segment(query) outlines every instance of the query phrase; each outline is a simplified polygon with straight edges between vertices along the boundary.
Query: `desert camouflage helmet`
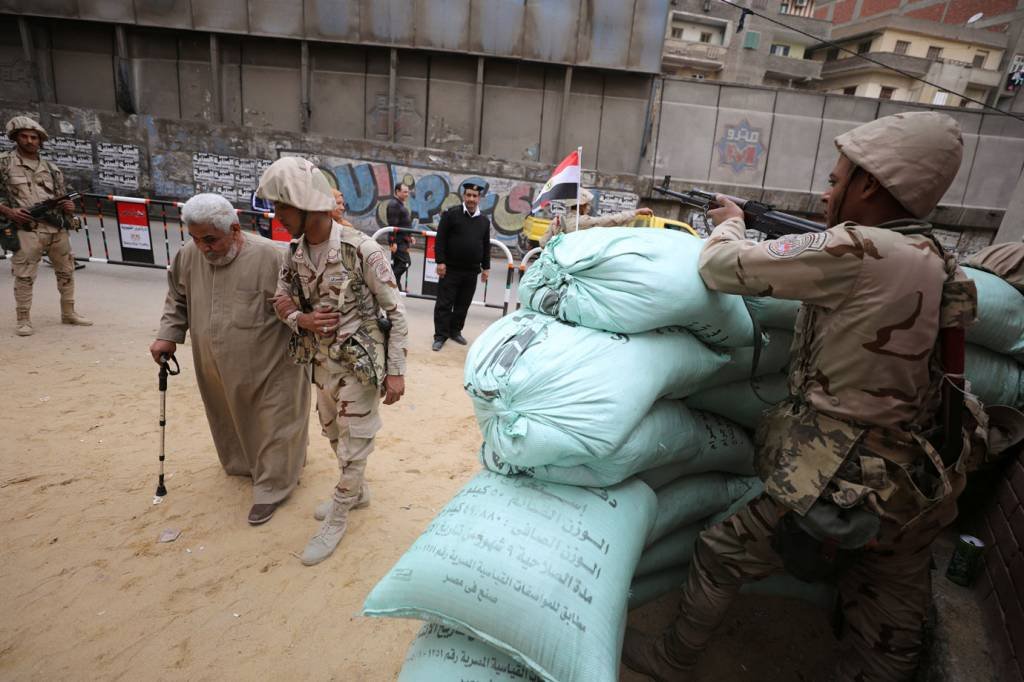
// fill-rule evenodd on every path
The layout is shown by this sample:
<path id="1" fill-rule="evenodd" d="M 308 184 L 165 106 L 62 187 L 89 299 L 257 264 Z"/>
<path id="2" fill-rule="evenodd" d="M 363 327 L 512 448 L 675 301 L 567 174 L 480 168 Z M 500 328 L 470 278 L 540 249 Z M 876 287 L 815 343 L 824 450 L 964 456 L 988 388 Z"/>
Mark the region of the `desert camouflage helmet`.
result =
<path id="1" fill-rule="evenodd" d="M 836 147 L 857 166 L 872 174 L 893 196 L 906 209 L 917 218 L 925 218 L 937 205 L 957 175 L 963 155 L 963 141 L 959 124 L 948 115 L 929 111 L 903 113 L 887 116 L 864 124 L 835 138 Z"/>
<path id="2" fill-rule="evenodd" d="M 336 203 L 327 179 L 316 165 L 309 161 L 300 157 L 283 157 L 274 162 L 262 175 L 256 192 L 259 197 L 278 203 L 283 203 L 306 211 L 327 212 L 334 210 Z"/>
<path id="3" fill-rule="evenodd" d="M 592 192 L 586 188 L 581 187 L 579 190 L 578 199 L 575 197 L 563 200 L 564 205 L 571 208 L 578 204 L 581 205 L 593 204 L 594 196 Z"/>
<path id="4" fill-rule="evenodd" d="M 32 130 L 38 133 L 42 141 L 48 140 L 48 135 L 43 127 L 33 119 L 27 116 L 15 116 L 6 123 L 6 134 L 9 139 L 14 140 L 17 134 L 20 130 Z"/>

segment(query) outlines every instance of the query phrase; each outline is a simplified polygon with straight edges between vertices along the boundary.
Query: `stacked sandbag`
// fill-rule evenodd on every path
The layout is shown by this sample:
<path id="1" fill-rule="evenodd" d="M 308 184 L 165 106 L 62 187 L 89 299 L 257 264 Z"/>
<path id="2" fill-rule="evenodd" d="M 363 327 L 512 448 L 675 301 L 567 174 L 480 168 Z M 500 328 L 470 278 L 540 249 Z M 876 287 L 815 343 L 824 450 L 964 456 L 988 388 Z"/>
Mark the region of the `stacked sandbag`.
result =
<path id="1" fill-rule="evenodd" d="M 528 667 L 479 639 L 449 627 L 434 623 L 427 623 L 421 628 L 407 654 L 397 682 L 440 682 L 447 681 L 470 682 L 542 682 L 542 678 L 531 671 Z"/>
<path id="2" fill-rule="evenodd" d="M 1024 409 L 1024 321 L 1024 294 L 996 275 L 980 270 L 964 267 L 964 271 L 975 283 L 978 296 L 978 321 L 967 329 L 966 338 L 968 343 L 965 361 L 965 372 L 972 391 L 987 405 L 1006 405 Z"/>
<path id="3" fill-rule="evenodd" d="M 698 237 L 675 231 L 659 229 L 607 228 L 559 235 L 550 241 L 535 263 L 530 266 L 519 284 L 519 298 L 524 307 L 582 326 L 614 332 L 633 333 L 674 326 L 683 327 L 704 343 L 720 347 L 752 346 L 754 333 L 752 322 L 741 298 L 707 290 L 697 270 L 703 241 Z"/>
<path id="4" fill-rule="evenodd" d="M 425 531 L 374 588 L 365 601 L 363 615 L 417 618 L 448 626 L 501 651 L 546 680 L 565 682 L 611 682 L 617 679 L 629 587 L 643 544 L 657 511 L 657 499 L 647 484 L 635 479 L 604 489 L 550 484 L 526 477 L 480 472 L 438 514 Z"/>

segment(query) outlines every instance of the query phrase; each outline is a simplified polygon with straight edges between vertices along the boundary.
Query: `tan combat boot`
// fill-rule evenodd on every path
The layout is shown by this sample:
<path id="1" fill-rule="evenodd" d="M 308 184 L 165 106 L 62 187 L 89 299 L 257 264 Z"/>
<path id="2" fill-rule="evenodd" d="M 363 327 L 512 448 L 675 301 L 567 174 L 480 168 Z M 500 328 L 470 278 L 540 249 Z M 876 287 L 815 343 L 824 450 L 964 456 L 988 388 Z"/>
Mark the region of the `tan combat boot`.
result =
<path id="1" fill-rule="evenodd" d="M 80 315 L 75 311 L 73 302 L 61 302 L 61 320 L 63 324 L 82 326 L 93 326 L 92 321 Z"/>
<path id="2" fill-rule="evenodd" d="M 328 499 L 318 504 L 315 509 L 314 514 L 314 518 L 319 521 L 323 521 L 329 513 L 334 503 L 334 499 Z M 356 503 L 351 509 L 360 509 L 368 507 L 370 503 L 370 496 L 367 484 L 364 482 L 360 495 Z"/>
<path id="3" fill-rule="evenodd" d="M 317 532 L 309 542 L 301 555 L 301 562 L 307 566 L 315 565 L 327 559 L 334 551 L 342 539 L 347 529 L 348 513 L 352 504 L 351 500 L 346 503 L 336 499 Z"/>
<path id="4" fill-rule="evenodd" d="M 34 332 L 30 319 L 30 315 L 28 311 L 19 311 L 17 313 L 16 334 L 19 336 L 31 336 Z"/>
<path id="5" fill-rule="evenodd" d="M 622 654 L 622 663 L 631 670 L 646 675 L 657 682 L 684 682 L 692 678 L 695 661 L 695 655 L 677 639 L 671 627 L 659 635 L 647 635 L 633 628 L 627 628 L 624 640 Z M 685 658 L 674 655 L 685 650 Z"/>

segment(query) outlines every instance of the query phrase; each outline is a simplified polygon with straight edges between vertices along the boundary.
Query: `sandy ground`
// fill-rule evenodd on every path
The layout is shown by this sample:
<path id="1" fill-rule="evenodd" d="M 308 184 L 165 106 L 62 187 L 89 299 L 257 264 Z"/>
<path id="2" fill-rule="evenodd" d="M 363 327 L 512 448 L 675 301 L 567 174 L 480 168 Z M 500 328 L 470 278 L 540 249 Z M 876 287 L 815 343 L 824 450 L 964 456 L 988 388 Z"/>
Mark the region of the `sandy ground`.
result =
<path id="1" fill-rule="evenodd" d="M 60 325 L 52 268 L 41 267 L 33 313 L 36 336 L 16 338 L 9 266 L 0 262 L 0 366 L 5 400 L 0 429 L 0 605 L 0 676 L 4 679 L 235 679 L 394 680 L 419 622 L 359 617 L 364 596 L 478 466 L 474 455 L 479 439 L 469 400 L 460 388 L 465 349 L 450 343 L 440 354 L 429 351 L 431 302 L 409 301 L 412 335 L 406 397 L 396 406 L 383 408 L 384 427 L 367 471 L 374 498 L 369 509 L 353 512 L 347 537 L 333 558 L 314 568 L 303 567 L 296 557 L 317 527 L 311 511 L 337 480 L 336 463 L 311 414 L 311 444 L 302 484 L 268 524 L 253 528 L 244 521 L 251 501 L 249 481 L 222 473 L 211 441 L 186 347 L 178 353 L 183 373 L 169 382 L 167 439 L 168 498 L 154 507 L 159 437 L 157 370 L 146 350 L 155 333 L 165 290 L 163 271 L 95 264 L 77 273 L 79 309 L 97 323 L 88 329 Z M 747 680 L 822 680 L 834 647 L 822 613 L 796 602 L 750 597 L 737 605 L 701 667 L 701 678 Z M 650 631 L 670 621 L 674 600 L 668 597 L 633 614 L 632 623 Z M 472 339 L 501 312 L 475 306 L 466 331 Z M 176 543 L 157 544 L 157 536 L 168 527 L 182 530 Z M 623 680 L 643 679 L 626 672 Z"/>

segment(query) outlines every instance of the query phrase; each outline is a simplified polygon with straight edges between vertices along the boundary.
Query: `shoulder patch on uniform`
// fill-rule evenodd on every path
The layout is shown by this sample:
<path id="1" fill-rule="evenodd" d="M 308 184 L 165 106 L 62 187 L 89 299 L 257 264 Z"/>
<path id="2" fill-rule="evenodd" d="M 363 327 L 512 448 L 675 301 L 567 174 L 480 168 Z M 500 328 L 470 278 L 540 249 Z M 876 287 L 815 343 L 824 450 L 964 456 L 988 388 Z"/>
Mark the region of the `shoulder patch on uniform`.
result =
<path id="1" fill-rule="evenodd" d="M 818 233 L 792 234 L 768 242 L 768 251 L 771 256 L 782 259 L 787 258 L 792 258 L 806 251 L 818 251 L 823 250 L 829 237 L 823 232 Z"/>
<path id="2" fill-rule="evenodd" d="M 371 267 L 379 280 L 385 282 L 392 281 L 394 278 L 392 269 L 385 256 L 383 250 L 375 250 L 367 256 L 366 261 L 367 265 Z"/>

